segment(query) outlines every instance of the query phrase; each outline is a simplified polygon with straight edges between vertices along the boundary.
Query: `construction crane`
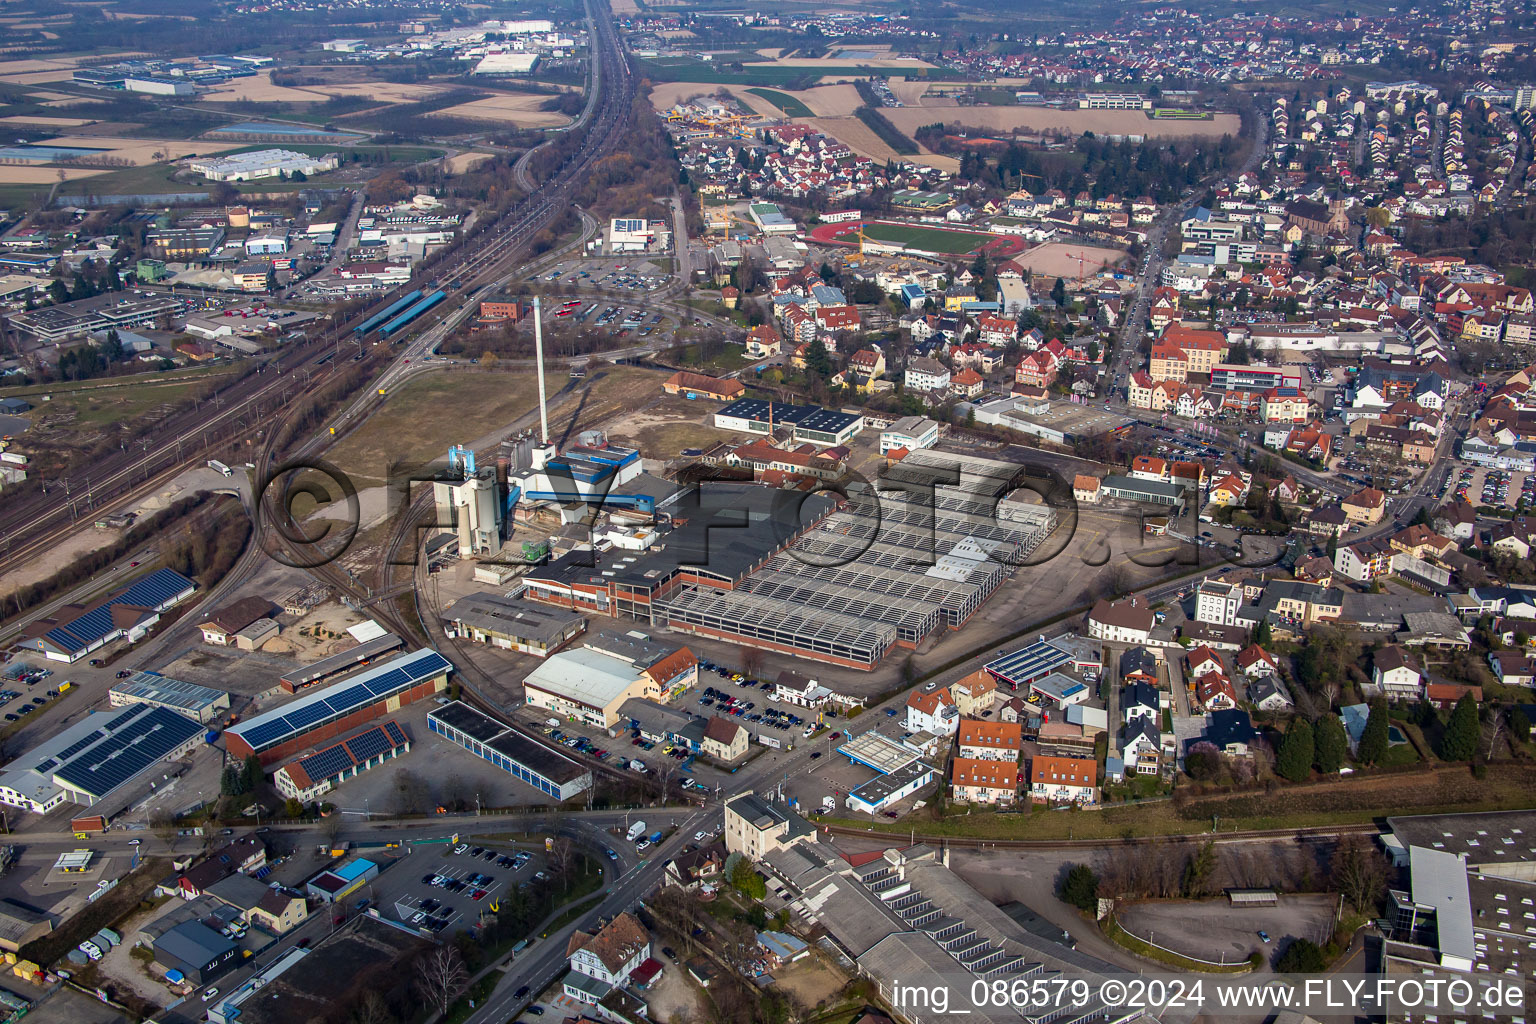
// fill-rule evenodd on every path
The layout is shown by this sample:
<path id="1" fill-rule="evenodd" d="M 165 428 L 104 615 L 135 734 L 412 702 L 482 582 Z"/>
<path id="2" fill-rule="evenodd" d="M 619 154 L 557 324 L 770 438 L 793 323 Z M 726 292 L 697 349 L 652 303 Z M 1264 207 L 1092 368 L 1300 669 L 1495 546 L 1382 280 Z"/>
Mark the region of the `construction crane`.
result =
<path id="1" fill-rule="evenodd" d="M 1084 265 L 1086 254 L 1081 252 L 1077 254 L 1067 253 L 1063 254 L 1070 258 L 1075 257 L 1079 263 L 1079 273 L 1076 280 L 1080 283 L 1084 278 Z"/>

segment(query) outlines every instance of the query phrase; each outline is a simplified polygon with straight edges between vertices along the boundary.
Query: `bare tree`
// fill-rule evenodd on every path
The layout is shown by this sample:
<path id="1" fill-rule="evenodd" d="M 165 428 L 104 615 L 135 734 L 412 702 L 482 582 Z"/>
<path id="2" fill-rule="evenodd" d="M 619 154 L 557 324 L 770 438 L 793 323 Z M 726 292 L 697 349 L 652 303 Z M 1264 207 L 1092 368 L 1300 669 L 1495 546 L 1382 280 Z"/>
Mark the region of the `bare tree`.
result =
<path id="1" fill-rule="evenodd" d="M 334 848 L 342 825 L 342 817 L 339 810 L 333 810 L 330 814 L 322 819 L 322 834 L 326 841 L 328 848 Z"/>
<path id="2" fill-rule="evenodd" d="M 417 963 L 416 982 L 426 1000 L 436 1008 L 440 1014 L 444 1014 L 468 981 L 468 975 L 458 950 L 450 946 L 438 946 L 427 953 Z"/>
<path id="3" fill-rule="evenodd" d="M 669 755 L 664 755 L 656 765 L 654 769 L 659 799 L 664 801 L 668 794 L 669 783 L 678 766 L 678 762 Z"/>
<path id="4" fill-rule="evenodd" d="M 763 664 L 763 652 L 756 648 L 743 645 L 738 648 L 743 675 L 754 676 L 760 671 Z"/>
<path id="5" fill-rule="evenodd" d="M 354 1024 L 395 1024 L 395 1018 L 384 999 L 377 991 L 369 990 L 363 996 L 353 1013 Z"/>
<path id="6" fill-rule="evenodd" d="M 567 884 L 568 877 L 574 865 L 574 850 L 572 841 L 568 837 L 561 835 L 553 837 L 546 859 L 547 864 L 552 874 L 564 884 Z"/>
<path id="7" fill-rule="evenodd" d="M 1386 866 L 1384 860 L 1364 837 L 1357 834 L 1346 834 L 1340 838 L 1329 864 L 1330 882 L 1358 912 L 1368 912 L 1373 909 L 1386 882 Z"/>

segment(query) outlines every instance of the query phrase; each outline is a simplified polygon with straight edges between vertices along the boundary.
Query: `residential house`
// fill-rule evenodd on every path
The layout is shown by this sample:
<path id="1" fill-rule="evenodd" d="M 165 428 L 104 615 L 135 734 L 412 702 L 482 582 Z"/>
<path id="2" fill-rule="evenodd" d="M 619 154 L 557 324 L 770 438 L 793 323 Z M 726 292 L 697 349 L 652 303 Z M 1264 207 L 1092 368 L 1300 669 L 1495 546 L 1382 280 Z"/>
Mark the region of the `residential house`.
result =
<path id="1" fill-rule="evenodd" d="M 957 731 L 960 719 L 959 711 L 948 688 L 944 687 L 930 692 L 915 692 L 910 695 L 906 703 L 905 727 L 913 732 L 928 732 L 938 736 L 949 736 Z"/>
<path id="2" fill-rule="evenodd" d="M 1020 754 L 1022 739 L 1021 726 L 1016 722 L 1012 723 L 969 718 L 961 718 L 956 735 L 957 757 L 970 759 L 1018 762 Z"/>
<path id="3" fill-rule="evenodd" d="M 732 762 L 745 755 L 749 745 L 749 735 L 746 729 L 737 723 L 717 715 L 711 717 L 706 724 L 701 743 L 701 750 L 707 756 L 723 762 Z"/>
<path id="4" fill-rule="evenodd" d="M 577 931 L 568 939 L 567 952 L 570 972 L 564 980 L 563 989 L 567 996 L 581 1003 L 595 1005 L 616 988 L 621 990 L 629 984 L 630 976 L 652 955 L 649 935 L 638 919 L 626 911 L 618 915 L 593 934 Z"/>
<path id="5" fill-rule="evenodd" d="M 1376 651 L 1373 657 L 1372 682 L 1388 700 L 1418 701 L 1424 694 L 1424 677 L 1418 669 L 1416 662 L 1404 649 L 1396 645 L 1388 645 Z"/>
<path id="6" fill-rule="evenodd" d="M 1146 644 L 1157 621 L 1154 612 L 1139 603 L 1137 596 L 1116 602 L 1101 599 L 1089 613 L 1087 622 L 1090 636 L 1097 639 L 1123 643 Z"/>
<path id="7" fill-rule="evenodd" d="M 1367 525 L 1373 525 L 1380 522 L 1385 513 L 1387 505 L 1386 496 L 1381 490 L 1367 487 L 1344 499 L 1340 506 L 1349 522 Z"/>
<path id="8" fill-rule="evenodd" d="M 956 756 L 953 760 L 951 780 L 953 800 L 963 802 L 1004 806 L 1013 804 L 1017 798 L 1019 771 L 1018 762 Z"/>
<path id="9" fill-rule="evenodd" d="M 1030 795 L 1033 800 L 1048 803 L 1065 803 L 1092 804 L 1097 802 L 1097 762 L 1091 759 L 1059 756 L 1038 755 L 1032 759 L 1030 769 Z"/>

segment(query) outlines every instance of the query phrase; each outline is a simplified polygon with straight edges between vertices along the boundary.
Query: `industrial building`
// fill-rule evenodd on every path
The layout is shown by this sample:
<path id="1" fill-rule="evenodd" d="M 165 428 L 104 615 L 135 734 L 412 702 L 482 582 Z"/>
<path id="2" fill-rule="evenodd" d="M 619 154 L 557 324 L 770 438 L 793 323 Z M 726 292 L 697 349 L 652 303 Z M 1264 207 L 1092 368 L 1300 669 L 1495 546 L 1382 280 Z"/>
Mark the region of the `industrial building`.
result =
<path id="1" fill-rule="evenodd" d="M 494 473 L 489 469 L 477 469 L 474 451 L 455 445 L 449 450 L 449 468 L 443 479 L 434 480 L 433 487 L 437 526 L 452 529 L 458 541 L 460 556 L 493 555 L 501 550 L 505 509 Z"/>
<path id="2" fill-rule="evenodd" d="M 613 254 L 645 252 L 656 237 L 645 218 L 615 218 L 610 221 L 609 232 L 609 249 Z"/>
<path id="3" fill-rule="evenodd" d="M 561 503 L 588 502 L 601 504 L 605 508 L 629 508 L 648 514 L 655 512 L 655 500 L 650 495 L 624 492 L 619 489 L 641 476 L 642 466 L 639 450 L 630 447 L 609 443 L 601 431 L 586 431 L 578 436 L 578 443 L 560 452 L 551 444 L 514 446 L 508 481 L 508 503 L 549 501 Z"/>
<path id="4" fill-rule="evenodd" d="M 845 444 L 863 430 L 864 421 L 861 415 L 836 411 L 815 406 L 805 406 L 759 399 L 740 399 L 716 411 L 713 418 L 714 425 L 720 428 L 770 436 L 778 429 L 790 430 L 794 439 L 824 446 Z"/>
<path id="5" fill-rule="evenodd" d="M 161 297 L 114 301 L 109 298 L 99 297 L 58 304 L 16 314 L 10 318 L 11 325 L 19 331 L 45 342 L 55 343 L 113 329 L 124 330 L 151 325 L 178 312 L 181 306 L 175 298 Z"/>
<path id="6" fill-rule="evenodd" d="M 515 731 L 461 702 L 456 701 L 432 711 L 428 717 L 428 730 L 448 739 L 542 792 L 560 801 L 569 800 L 590 789 L 593 783 L 590 770 L 558 752 Z"/>
<path id="7" fill-rule="evenodd" d="M 150 671 L 139 671 L 114 685 L 109 692 L 109 702 L 112 707 L 123 707 L 139 704 L 165 708 L 185 715 L 203 725 L 211 724 L 222 714 L 229 712 L 231 708 L 230 695 L 225 692 L 172 678 Z"/>
<path id="8" fill-rule="evenodd" d="M 856 736 L 851 736 L 837 750 L 852 763 L 861 764 L 876 772 L 875 777 L 850 791 L 845 799 L 845 804 L 849 809 L 873 815 L 917 792 L 932 782 L 935 774 L 934 768 L 922 761 L 920 752 L 904 743 L 872 730 Z"/>
<path id="9" fill-rule="evenodd" d="M 655 643 L 643 634 L 599 634 L 589 638 L 583 647 L 552 655 L 523 680 L 526 703 L 606 730 L 619 720 L 621 706 L 630 699 L 671 700 L 697 683 L 698 660 L 688 649 Z"/>
<path id="10" fill-rule="evenodd" d="M 43 620 L 37 626 L 48 627 L 41 635 L 23 642 L 22 646 L 42 652 L 47 659 L 72 663 L 117 639 L 126 637 L 131 643 L 142 637 L 159 619 L 160 614 L 189 597 L 197 588 L 193 581 L 169 569 L 163 568 L 150 573 L 103 601 L 87 609 L 66 605 L 61 611 L 74 613 L 59 620 Z"/>
<path id="11" fill-rule="evenodd" d="M 306 894 L 323 903 L 339 903 L 379 874 L 379 865 L 370 859 L 358 857 L 346 863 L 319 873 L 306 884 Z"/>
<path id="12" fill-rule="evenodd" d="M 194 985 L 201 985 L 216 978 L 238 963 L 239 947 L 235 942 L 199 921 L 186 921 L 165 932 L 154 943 L 154 960 L 170 971 L 178 971 Z"/>
<path id="13" fill-rule="evenodd" d="M 1036 682 L 1043 679 L 1073 661 L 1073 655 L 1065 648 L 1043 638 L 1016 651 L 1005 654 L 983 666 L 985 670 L 1000 683 L 1009 685 L 1013 690 L 1028 689 Z"/>
<path id="14" fill-rule="evenodd" d="M 531 74 L 541 56 L 537 53 L 514 51 L 486 55 L 477 62 L 470 74 L 483 75 L 506 75 L 511 74 L 522 75 Z"/>
<path id="15" fill-rule="evenodd" d="M 179 758 L 196 748 L 204 732 L 195 720 L 165 708 L 137 704 L 117 711 L 91 714 L 9 763 L 0 775 L 0 803 L 44 814 L 68 802 L 91 806 L 101 803 L 163 761 Z"/>
<path id="16" fill-rule="evenodd" d="M 395 657 L 236 725 L 224 732 L 226 748 L 232 756 L 243 759 L 255 753 L 266 766 L 316 744 L 345 734 L 359 726 L 445 689 L 453 665 L 433 649 L 423 649 Z"/>
<path id="17" fill-rule="evenodd" d="M 568 608 L 632 617 L 661 626 L 847 667 L 869 670 L 897 646 L 914 647 L 939 628 L 959 629 L 1056 527 L 1052 508 L 1012 499 L 1021 466 L 965 455 L 918 451 L 887 471 L 891 485 L 839 509 L 825 496 L 712 481 L 671 506 L 676 525 L 651 551 L 593 560 L 590 551 L 571 554 L 524 575 L 524 596 Z"/>
<path id="18" fill-rule="evenodd" d="M 379 657 L 402 646 L 404 641 L 396 634 L 380 630 L 380 635 L 359 637 L 359 645 L 287 673 L 279 679 L 279 685 L 285 692 L 294 693 L 366 664 Z"/>
<path id="19" fill-rule="evenodd" d="M 8 898 L 0 899 L 0 950 L 15 953 L 23 946 L 51 932 L 53 927 L 52 919 L 47 914 Z"/>
<path id="20" fill-rule="evenodd" d="M 400 725 L 392 720 L 386 720 L 316 752 L 281 767 L 273 774 L 274 784 L 281 796 L 307 803 L 327 793 L 342 782 L 410 751 L 411 740 Z"/>
<path id="21" fill-rule="evenodd" d="M 193 158 L 185 162 L 189 169 L 212 181 L 246 181 L 291 175 L 297 172 L 308 176 L 334 170 L 339 164 L 339 156 L 334 153 L 315 156 L 283 149 L 269 149 L 220 157 Z"/>
<path id="22" fill-rule="evenodd" d="M 462 597 L 442 613 L 443 620 L 453 626 L 451 634 L 495 647 L 545 657 L 585 630 L 587 620 L 579 613 L 490 593 L 479 593 Z"/>

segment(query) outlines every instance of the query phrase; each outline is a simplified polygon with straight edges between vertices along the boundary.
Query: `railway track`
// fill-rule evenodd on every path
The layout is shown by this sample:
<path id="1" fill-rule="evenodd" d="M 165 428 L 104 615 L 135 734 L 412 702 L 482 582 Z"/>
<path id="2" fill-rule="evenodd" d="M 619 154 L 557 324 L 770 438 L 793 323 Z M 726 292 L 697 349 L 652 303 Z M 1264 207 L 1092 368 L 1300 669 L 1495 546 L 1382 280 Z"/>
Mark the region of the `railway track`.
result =
<path id="1" fill-rule="evenodd" d="M 1156 836 L 1137 836 L 1123 840 L 1098 838 L 1088 839 L 1017 840 L 933 835 L 912 832 L 905 836 L 898 833 L 824 824 L 817 826 L 831 835 L 868 840 L 888 838 L 893 846 L 906 846 L 914 842 L 968 849 L 1026 850 L 1031 849 L 1092 848 L 1143 843 L 1153 840 L 1211 840 L 1218 844 L 1288 839 L 1298 841 L 1312 838 L 1354 834 L 1375 835 L 1381 830 L 1373 822 L 1353 825 L 1301 827 L 1292 829 L 1238 830 L 1227 832 L 1204 831 Z"/>
<path id="2" fill-rule="evenodd" d="M 586 167 L 613 148 L 634 94 L 635 82 L 620 49 L 609 14 L 599 0 L 587 0 L 594 39 L 594 90 L 585 113 L 586 129 L 581 146 L 532 193 L 464 243 L 418 270 L 412 280 L 353 316 L 330 323 L 325 330 L 285 352 L 274 371 L 260 370 L 224 387 L 192 409 L 179 412 L 158 428 L 159 437 L 140 439 L 58 482 L 69 497 L 60 502 L 55 493 L 36 493 L 11 500 L 0 514 L 0 534 L 6 546 L 0 554 L 0 574 L 38 555 L 75 527 L 80 515 L 140 497 L 217 448 L 270 436 L 288 406 L 327 381 L 342 367 L 342 341 L 354 341 L 353 327 L 431 278 L 453 278 L 458 286 L 443 289 L 460 300 L 498 274 L 569 204 Z M 443 318 L 441 314 L 412 328 L 425 330 Z M 260 476 L 268 462 L 264 458 L 256 462 Z"/>

